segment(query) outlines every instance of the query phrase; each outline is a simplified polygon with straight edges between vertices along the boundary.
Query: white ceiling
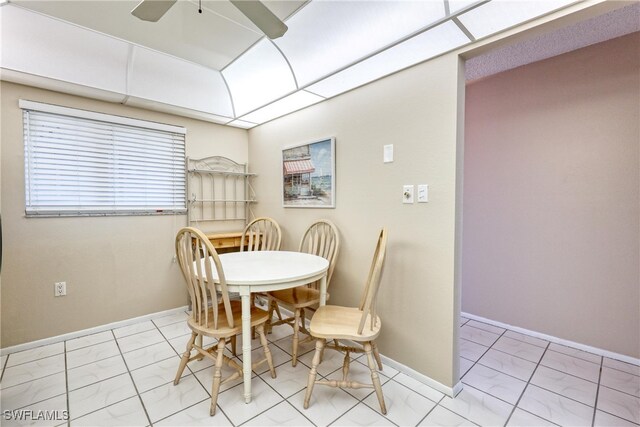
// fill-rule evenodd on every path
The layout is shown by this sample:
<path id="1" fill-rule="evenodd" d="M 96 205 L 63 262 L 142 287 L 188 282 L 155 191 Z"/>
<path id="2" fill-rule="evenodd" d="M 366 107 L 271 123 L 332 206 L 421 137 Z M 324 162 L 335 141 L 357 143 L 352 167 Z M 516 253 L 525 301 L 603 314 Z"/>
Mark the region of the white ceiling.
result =
<path id="1" fill-rule="evenodd" d="M 116 102 L 189 116 L 233 126 L 249 128 L 337 95 L 405 68 L 572 4 L 576 0 L 410 0 L 264 1 L 266 5 L 289 25 L 289 31 L 281 38 L 272 41 L 264 37 L 253 24 L 226 0 L 203 0 L 203 13 L 199 14 L 197 0 L 181 0 L 157 23 L 142 22 L 129 14 L 138 0 L 101 1 L 11 0 L 0 9 L 2 51 L 0 67 L 1 78 L 80 94 L 84 92 Z M 538 51 L 550 50 L 545 41 L 535 46 Z M 489 60 L 493 64 L 502 62 L 498 54 Z"/>

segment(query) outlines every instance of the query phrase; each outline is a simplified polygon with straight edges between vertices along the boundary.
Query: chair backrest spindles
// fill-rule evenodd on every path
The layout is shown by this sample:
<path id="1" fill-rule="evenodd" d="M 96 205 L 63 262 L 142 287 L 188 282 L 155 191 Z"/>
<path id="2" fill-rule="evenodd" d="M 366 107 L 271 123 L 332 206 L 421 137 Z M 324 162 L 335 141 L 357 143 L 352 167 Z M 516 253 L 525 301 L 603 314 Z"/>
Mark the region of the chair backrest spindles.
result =
<path id="1" fill-rule="evenodd" d="M 186 282 L 191 301 L 192 312 L 191 317 L 201 327 L 217 329 L 219 322 L 219 304 L 223 304 L 228 326 L 234 328 L 233 314 L 231 308 L 226 281 L 220 260 L 217 253 L 209 240 L 200 230 L 190 227 L 180 229 L 176 237 L 176 253 L 180 267 Z M 217 276 L 220 289 L 216 291 L 215 283 L 210 279 Z M 211 324 L 209 316 L 209 308 L 211 308 Z"/>
<path id="2" fill-rule="evenodd" d="M 364 328 L 368 316 L 370 316 L 370 327 L 372 331 L 376 325 L 377 316 L 376 309 L 377 298 L 385 257 L 386 251 L 387 233 L 384 227 L 380 233 L 370 269 L 364 292 L 362 296 L 359 308 L 362 312 L 362 316 L 358 328 L 358 333 L 361 334 Z"/>
<path id="3" fill-rule="evenodd" d="M 253 220 L 246 227 L 242 233 L 240 251 L 271 251 L 280 250 L 281 242 L 281 229 L 275 220 L 265 217 L 261 217 Z"/>
<path id="4" fill-rule="evenodd" d="M 329 261 L 329 268 L 327 274 L 327 289 L 330 284 L 340 246 L 340 239 L 338 231 L 336 227 L 331 221 L 325 220 L 318 220 L 309 227 L 304 234 L 300 242 L 299 251 L 316 255 L 323 257 Z M 319 284 L 315 283 L 310 286 L 316 286 Z"/>

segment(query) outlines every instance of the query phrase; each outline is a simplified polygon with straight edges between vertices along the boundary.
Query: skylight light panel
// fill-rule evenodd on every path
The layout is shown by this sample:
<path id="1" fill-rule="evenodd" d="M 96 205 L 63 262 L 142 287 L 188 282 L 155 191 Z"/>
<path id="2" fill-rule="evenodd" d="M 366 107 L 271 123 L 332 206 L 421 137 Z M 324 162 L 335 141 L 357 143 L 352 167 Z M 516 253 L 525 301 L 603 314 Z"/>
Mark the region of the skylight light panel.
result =
<path id="1" fill-rule="evenodd" d="M 322 97 L 303 90 L 292 94 L 245 116 L 241 117 L 241 120 L 260 124 L 276 118 L 280 117 L 324 100 L 324 98 Z"/>
<path id="2" fill-rule="evenodd" d="M 470 42 L 469 38 L 450 20 L 440 25 L 391 48 L 309 87 L 308 90 L 325 97 L 331 97 L 344 92 L 438 55 Z"/>
<path id="3" fill-rule="evenodd" d="M 470 32 L 477 39 L 490 35 L 545 14 L 562 8 L 577 1 L 573 0 L 523 0 L 519 1 L 507 0 L 493 0 L 459 16 L 458 19 Z"/>
<path id="4" fill-rule="evenodd" d="M 274 41 L 287 57 L 294 71 L 299 86 L 313 82 L 393 43 L 416 32 L 444 16 L 444 2 L 439 1 L 312 1 L 287 21 L 289 30 L 283 37 Z"/>
<path id="5" fill-rule="evenodd" d="M 231 93 L 236 115 L 241 115 L 260 107 L 296 89 L 294 78 L 286 61 L 276 47 L 268 39 L 262 39 L 226 68 L 222 72 Z"/>
<path id="6" fill-rule="evenodd" d="M 227 124 L 227 125 L 240 128 L 247 129 L 257 126 L 257 124 L 241 120 L 237 119 L 239 120 L 234 120 L 228 123 Z"/>
<path id="7" fill-rule="evenodd" d="M 469 6 L 475 3 L 479 3 L 479 0 L 449 0 L 448 2 L 449 6 L 449 10 L 450 14 L 452 14 Z"/>

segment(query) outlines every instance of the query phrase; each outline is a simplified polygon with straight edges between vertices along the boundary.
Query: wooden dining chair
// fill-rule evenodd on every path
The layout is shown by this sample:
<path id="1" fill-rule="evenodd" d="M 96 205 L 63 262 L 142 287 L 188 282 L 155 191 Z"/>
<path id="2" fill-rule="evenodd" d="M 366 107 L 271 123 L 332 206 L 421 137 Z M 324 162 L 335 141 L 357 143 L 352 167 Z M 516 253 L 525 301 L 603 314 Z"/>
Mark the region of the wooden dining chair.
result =
<path id="1" fill-rule="evenodd" d="M 292 366 L 296 367 L 299 345 L 299 333 L 302 332 L 310 337 L 305 325 L 305 310 L 314 310 L 314 306 L 319 304 L 320 298 L 319 281 L 310 284 L 290 289 L 269 292 L 269 317 L 268 330 L 277 325 L 286 324 L 293 327 L 292 354 Z M 329 267 L 327 273 L 327 290 L 330 283 L 340 246 L 340 240 L 337 228 L 330 220 L 318 220 L 307 229 L 300 242 L 299 251 L 316 255 L 326 258 L 329 262 Z M 279 312 L 279 305 L 282 305 L 294 312 L 294 316 L 272 322 L 273 311 Z"/>
<path id="2" fill-rule="evenodd" d="M 308 378 L 308 383 L 303 408 L 308 409 L 312 392 L 315 384 L 346 388 L 374 388 L 383 414 L 387 413 L 377 368 L 382 370 L 381 359 L 375 341 L 381 330 L 381 321 L 376 312 L 376 304 L 382 270 L 385 258 L 387 235 L 386 229 L 383 228 L 380 233 L 366 284 L 360 303 L 358 307 L 348 307 L 328 305 L 319 307 L 311 319 L 310 328 L 310 333 L 316 340 L 316 348 Z M 342 380 L 316 380 L 317 368 L 322 359 L 325 347 L 345 352 L 342 373 Z M 365 352 L 371 375 L 372 383 L 368 385 L 348 380 L 350 352 Z M 338 340 L 348 340 L 363 344 L 363 348 L 352 347 L 340 345 Z M 334 340 L 335 344 L 327 345 L 327 341 Z"/>
<path id="3" fill-rule="evenodd" d="M 187 363 L 207 357 L 215 363 L 211 397 L 210 415 L 215 415 L 217 398 L 220 385 L 241 377 L 243 373 L 242 367 L 234 360 L 225 355 L 224 351 L 227 340 L 241 333 L 242 325 L 241 305 L 239 301 L 230 301 L 224 273 L 219 257 L 209 240 L 202 232 L 195 228 L 185 227 L 178 232 L 175 243 L 176 253 L 187 287 L 191 301 L 192 312 L 187 322 L 192 333 L 182 357 L 173 385 L 178 384 Z M 251 326 L 256 328 L 264 351 L 265 359 L 253 364 L 253 369 L 266 361 L 273 379 L 276 375 L 271 354 L 264 332 L 264 326 L 267 320 L 267 312 L 252 306 L 251 313 Z M 221 373 L 223 362 L 235 369 L 234 373 L 222 381 Z M 217 343 L 206 349 L 202 343 L 202 336 L 217 338 Z M 218 278 L 219 287 L 216 292 L 214 281 L 209 278 Z M 191 355 L 194 349 L 196 354 Z"/>
<path id="4" fill-rule="evenodd" d="M 275 251 L 280 250 L 281 242 L 281 231 L 280 227 L 276 221 L 267 217 L 259 217 L 250 222 L 245 228 L 241 237 L 241 242 L 240 251 Z"/>

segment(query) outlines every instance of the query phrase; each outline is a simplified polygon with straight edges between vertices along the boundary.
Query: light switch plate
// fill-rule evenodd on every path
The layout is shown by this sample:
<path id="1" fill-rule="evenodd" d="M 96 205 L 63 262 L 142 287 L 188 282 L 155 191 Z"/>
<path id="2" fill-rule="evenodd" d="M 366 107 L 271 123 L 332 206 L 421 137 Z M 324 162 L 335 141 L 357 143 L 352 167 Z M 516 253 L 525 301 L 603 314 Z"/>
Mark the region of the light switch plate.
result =
<path id="1" fill-rule="evenodd" d="M 418 198 L 418 203 L 427 203 L 428 201 L 428 185 L 424 184 L 425 185 L 418 185 L 418 195 L 417 200 Z"/>
<path id="2" fill-rule="evenodd" d="M 384 163 L 388 163 L 393 162 L 393 155 L 394 157 L 393 148 L 393 144 L 388 144 L 390 145 L 384 145 L 383 150 L 383 161 Z"/>
<path id="3" fill-rule="evenodd" d="M 413 204 L 414 202 L 414 185 L 404 185 L 403 188 L 403 203 L 406 204 Z"/>

